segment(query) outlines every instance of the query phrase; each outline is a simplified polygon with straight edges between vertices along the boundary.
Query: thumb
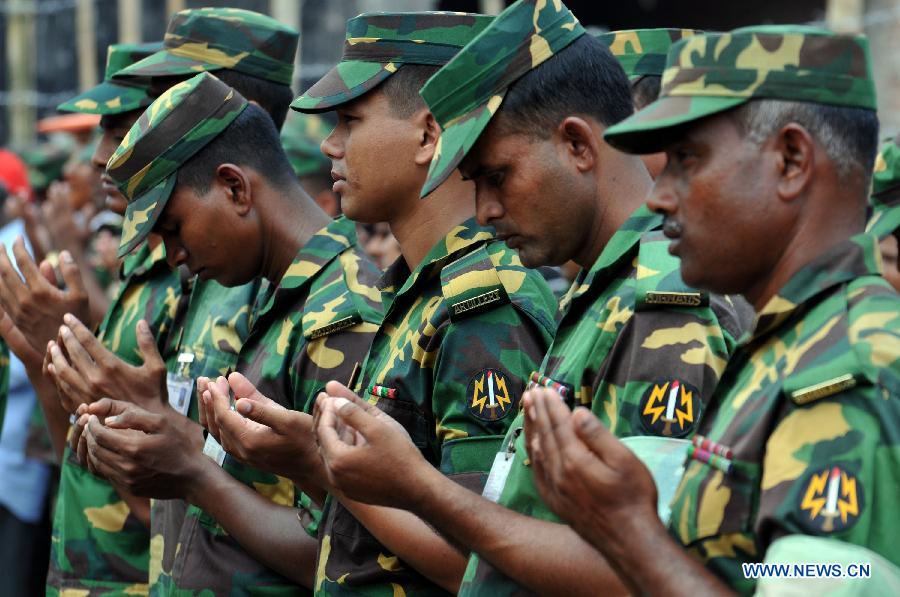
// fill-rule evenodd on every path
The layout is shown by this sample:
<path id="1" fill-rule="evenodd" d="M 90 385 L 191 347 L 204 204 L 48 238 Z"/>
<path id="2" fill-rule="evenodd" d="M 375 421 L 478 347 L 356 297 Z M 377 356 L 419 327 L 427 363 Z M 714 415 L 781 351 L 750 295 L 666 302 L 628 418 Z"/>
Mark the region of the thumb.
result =
<path id="1" fill-rule="evenodd" d="M 165 368 L 165 365 L 160 354 L 154 337 L 146 321 L 142 319 L 138 321 L 135 327 L 139 351 L 143 358 L 144 367 L 151 366 L 157 366 Z"/>
<path id="2" fill-rule="evenodd" d="M 252 382 L 249 381 L 245 376 L 235 371 L 228 376 L 228 383 L 236 399 L 246 399 L 266 404 L 278 404 L 261 393 L 259 391 Z"/>
<path id="3" fill-rule="evenodd" d="M 116 429 L 129 429 L 142 431 L 146 433 L 155 433 L 158 428 L 158 416 L 133 405 L 129 403 L 124 410 L 112 416 L 107 416 L 103 422 L 105 426 Z"/>
<path id="4" fill-rule="evenodd" d="M 610 450 L 620 445 L 608 428 L 589 410 L 583 407 L 579 407 L 574 411 L 571 421 L 576 436 L 585 444 L 588 449 L 605 462 Z"/>
<path id="5" fill-rule="evenodd" d="M 83 408 L 85 413 L 96 415 L 101 420 L 105 418 L 115 416 L 125 411 L 128 407 L 128 403 L 110 398 L 106 397 L 92 403 L 86 403 L 81 405 L 79 409 Z"/>
<path id="6" fill-rule="evenodd" d="M 343 398 L 359 407 L 365 411 L 373 414 L 377 414 L 381 412 L 376 406 L 362 399 L 346 386 L 339 382 L 332 380 L 327 383 L 325 389 L 326 393 L 331 397 L 336 398 Z"/>
<path id="7" fill-rule="evenodd" d="M 245 398 L 237 400 L 235 406 L 236 410 L 246 418 L 266 426 L 281 434 L 291 430 L 291 420 L 293 413 L 287 409 L 268 399 L 265 399 L 269 402 L 256 401 Z"/>
<path id="8" fill-rule="evenodd" d="M 86 295 L 83 279 L 79 268 L 74 259 L 69 251 L 65 250 L 59 254 L 60 270 L 66 287 L 70 292 L 84 296 Z"/>
<path id="9" fill-rule="evenodd" d="M 358 404 L 342 397 L 330 398 L 332 401 L 332 406 L 343 423 L 357 431 L 369 443 L 379 435 L 381 430 L 378 420 Z"/>

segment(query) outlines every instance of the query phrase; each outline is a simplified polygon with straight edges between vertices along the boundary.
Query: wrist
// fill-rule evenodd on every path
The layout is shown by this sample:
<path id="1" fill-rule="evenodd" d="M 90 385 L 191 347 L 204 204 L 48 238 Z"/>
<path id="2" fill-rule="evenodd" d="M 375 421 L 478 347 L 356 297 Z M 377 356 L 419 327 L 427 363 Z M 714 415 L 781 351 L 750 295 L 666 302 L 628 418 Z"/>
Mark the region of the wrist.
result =
<path id="1" fill-rule="evenodd" d="M 182 493 L 186 501 L 205 510 L 209 509 L 204 499 L 213 493 L 208 489 L 215 481 L 216 475 L 223 472 L 220 466 L 200 451 L 186 456 L 189 460 Z"/>
<path id="2" fill-rule="evenodd" d="M 432 506 L 436 505 L 446 494 L 447 483 L 454 486 L 456 485 L 436 468 L 422 458 L 416 458 L 413 470 L 408 470 L 407 478 L 413 482 L 400 493 L 405 496 L 403 507 L 425 519 L 428 519 L 422 513 Z"/>

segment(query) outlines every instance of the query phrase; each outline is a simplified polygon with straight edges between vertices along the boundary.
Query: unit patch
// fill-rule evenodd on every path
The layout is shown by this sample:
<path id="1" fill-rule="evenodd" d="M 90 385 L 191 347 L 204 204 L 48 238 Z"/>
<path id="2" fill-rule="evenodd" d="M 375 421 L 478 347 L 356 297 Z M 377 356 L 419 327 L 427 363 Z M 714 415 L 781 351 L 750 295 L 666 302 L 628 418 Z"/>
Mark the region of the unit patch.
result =
<path id="1" fill-rule="evenodd" d="M 852 526 L 859 518 L 864 506 L 864 495 L 862 485 L 852 473 L 839 466 L 833 466 L 812 473 L 800 495 L 798 521 L 808 530 L 817 534 L 826 534 L 844 531 Z"/>
<path id="2" fill-rule="evenodd" d="M 500 420 L 513 410 L 513 406 L 516 401 L 508 386 L 507 376 L 497 369 L 487 368 L 474 375 L 469 382 L 466 393 L 469 412 L 478 419 L 491 422 Z"/>
<path id="3" fill-rule="evenodd" d="M 700 416 L 701 404 L 699 392 L 696 388 L 678 379 L 656 382 L 645 394 L 642 398 L 639 409 L 639 417 L 642 425 L 647 433 L 652 435 L 679 438 L 689 434 L 693 429 Z"/>

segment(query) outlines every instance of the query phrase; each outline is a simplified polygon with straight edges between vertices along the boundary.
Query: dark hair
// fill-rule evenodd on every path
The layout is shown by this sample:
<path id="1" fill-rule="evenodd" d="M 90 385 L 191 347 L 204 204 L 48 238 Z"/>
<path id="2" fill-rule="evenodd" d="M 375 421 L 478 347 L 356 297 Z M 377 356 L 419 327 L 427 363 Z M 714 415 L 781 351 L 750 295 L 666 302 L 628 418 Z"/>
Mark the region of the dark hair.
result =
<path id="1" fill-rule="evenodd" d="M 408 118 L 417 111 L 426 107 L 424 101 L 419 94 L 419 90 L 424 86 L 425 82 L 442 67 L 435 65 L 403 64 L 397 71 L 377 87 L 388 98 L 393 114 L 400 118 Z"/>
<path id="2" fill-rule="evenodd" d="M 272 185 L 281 188 L 286 188 L 292 183 L 296 183 L 296 178 L 281 145 L 279 135 L 269 115 L 258 106 L 250 104 L 221 134 L 182 165 L 178 171 L 177 184 L 187 186 L 202 195 L 208 192 L 219 165 L 227 163 L 250 167 L 258 172 Z"/>
<path id="3" fill-rule="evenodd" d="M 861 108 L 827 105 L 809 102 L 768 99 L 751 100 L 728 113 L 740 132 L 751 141 L 760 144 L 787 124 L 793 122 L 803 126 L 817 141 L 834 164 L 842 181 L 850 184 L 857 175 L 867 190 L 878 147 L 879 122 L 875 111 Z"/>
<path id="4" fill-rule="evenodd" d="M 606 46 L 594 37 L 586 34 L 517 80 L 508 90 L 499 111 L 499 124 L 502 134 L 527 134 L 537 138 L 547 138 L 561 121 L 569 115 L 579 114 L 593 118 L 605 126 L 611 126 L 632 114 L 633 108 L 628 80 L 622 68 Z"/>
<path id="5" fill-rule="evenodd" d="M 637 109 L 641 109 L 658 99 L 661 87 L 661 76 L 655 75 L 643 75 L 631 84 L 631 93 L 634 105 Z"/>
<path id="6" fill-rule="evenodd" d="M 268 114 L 278 130 L 283 126 L 289 106 L 293 99 L 293 93 L 288 85 L 277 83 L 230 69 L 220 69 L 210 72 L 222 81 L 236 90 L 247 99 L 256 103 Z M 150 85 L 151 95 L 158 96 L 174 85 L 189 78 L 194 75 L 172 75 L 166 76 L 152 77 Z"/>
<path id="7" fill-rule="evenodd" d="M 221 69 L 213 73 L 222 81 L 235 89 L 246 98 L 257 103 L 264 111 L 268 113 L 278 130 L 283 126 L 290 104 L 295 98 L 290 86 L 278 83 L 230 69 Z"/>

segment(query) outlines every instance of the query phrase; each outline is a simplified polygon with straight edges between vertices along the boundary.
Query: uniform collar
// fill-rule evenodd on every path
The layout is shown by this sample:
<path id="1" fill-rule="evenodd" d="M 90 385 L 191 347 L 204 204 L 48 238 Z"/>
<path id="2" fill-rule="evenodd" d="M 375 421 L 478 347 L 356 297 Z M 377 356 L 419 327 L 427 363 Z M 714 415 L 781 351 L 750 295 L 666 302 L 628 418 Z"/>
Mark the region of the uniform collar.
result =
<path id="1" fill-rule="evenodd" d="M 261 318 L 284 298 L 293 295 L 295 290 L 303 287 L 342 252 L 356 245 L 355 223 L 341 216 L 314 234 L 300 250 L 258 313 L 257 318 Z"/>
<path id="2" fill-rule="evenodd" d="M 880 275 L 882 270 L 881 257 L 876 236 L 860 234 L 836 245 L 807 264 L 792 276 L 786 284 L 766 304 L 757 316 L 750 339 L 755 339 L 774 330 L 804 306 L 835 287 L 862 276 L 871 275 Z"/>
<path id="3" fill-rule="evenodd" d="M 622 263 L 626 260 L 633 260 L 633 254 L 638 246 L 642 235 L 649 231 L 660 227 L 662 223 L 662 216 L 651 212 L 643 203 L 631 215 L 626 221 L 614 234 L 590 269 L 581 271 L 563 301 L 568 303 L 582 296 L 592 288 L 606 288 L 614 277 L 619 277 Z"/>
<path id="4" fill-rule="evenodd" d="M 494 234 L 488 229 L 480 226 L 476 223 L 475 218 L 470 218 L 452 229 L 448 234 L 434 245 L 414 271 L 410 272 L 405 260 L 402 255 L 390 266 L 386 270 L 378 282 L 378 287 L 387 299 L 405 293 L 415 286 L 419 279 L 426 280 L 430 277 L 431 273 L 442 268 L 461 254 L 468 253 L 468 249 L 492 239 Z"/>

